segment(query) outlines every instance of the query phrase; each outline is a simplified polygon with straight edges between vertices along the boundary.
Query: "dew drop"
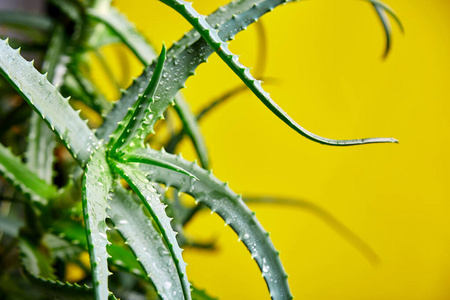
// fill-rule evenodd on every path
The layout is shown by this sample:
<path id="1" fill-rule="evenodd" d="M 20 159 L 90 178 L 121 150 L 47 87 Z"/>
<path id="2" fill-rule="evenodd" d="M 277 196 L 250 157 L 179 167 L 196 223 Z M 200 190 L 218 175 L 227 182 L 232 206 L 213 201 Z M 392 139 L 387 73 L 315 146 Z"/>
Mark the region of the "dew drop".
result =
<path id="1" fill-rule="evenodd" d="M 167 291 L 168 290 L 172 287 L 172 283 L 167 281 L 165 282 L 164 283 L 164 287 Z"/>
<path id="2" fill-rule="evenodd" d="M 169 254 L 168 250 L 163 247 L 159 247 L 158 250 L 158 254 L 159 252 L 160 256 L 165 256 L 169 255 Z"/>
<path id="3" fill-rule="evenodd" d="M 149 181 L 145 176 L 145 175 L 140 172 L 136 171 L 133 172 L 133 173 L 139 181 L 140 181 L 147 184 Z"/>

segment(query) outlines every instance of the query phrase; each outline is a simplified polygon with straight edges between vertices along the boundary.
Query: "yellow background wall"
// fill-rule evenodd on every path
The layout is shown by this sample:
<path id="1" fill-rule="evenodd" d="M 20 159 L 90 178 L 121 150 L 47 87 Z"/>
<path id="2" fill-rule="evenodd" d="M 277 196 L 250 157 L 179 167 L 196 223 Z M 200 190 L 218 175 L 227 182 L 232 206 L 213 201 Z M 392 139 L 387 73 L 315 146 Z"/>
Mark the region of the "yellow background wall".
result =
<path id="1" fill-rule="evenodd" d="M 293 293 L 297 299 L 425 299 L 429 300 L 450 299 L 450 204 L 448 183 L 450 132 L 449 104 L 450 52 L 450 1 L 385 0 L 399 15 L 406 30 L 405 36 L 393 24 L 393 50 L 385 62 L 381 58 L 384 47 L 384 34 L 380 23 L 370 5 L 363 1 L 341 0 L 313 0 L 288 4 L 263 17 L 269 43 L 266 75 L 277 79 L 276 84 L 264 85 L 279 105 L 304 127 L 319 135 L 331 138 L 349 138 L 391 136 L 398 138 L 401 143 L 339 148 L 319 145 L 301 137 L 271 114 L 249 91 L 234 98 L 206 118 L 202 125 L 216 177 L 229 182 L 232 189 L 245 195 L 275 195 L 309 200 L 330 211 L 374 248 L 382 260 L 381 265 L 373 266 L 355 249 L 311 213 L 290 207 L 253 205 L 258 218 L 268 230 L 285 266 Z M 216 238 L 219 250 L 213 253 L 189 250 L 184 252 L 190 280 L 210 293 L 223 299 L 268 299 L 269 295 L 256 265 L 230 228 L 225 228 L 218 217 L 205 213 L 195 220 L 188 229 L 203 239 Z M 181 17 L 157 1 L 120 0 L 115 3 L 159 49 L 164 41 L 169 46 L 191 27 Z M 188 80 L 184 93 L 195 111 L 240 82 L 214 54 L 209 63 L 200 67 L 195 77 Z M 255 67 L 257 49 L 256 30 L 250 28 L 231 43 L 231 49 L 240 55 L 244 64 Z M 196 0 L 193 6 L 202 13 L 209 13 L 226 1 Z M 195 158 L 190 143 L 184 143 L 182 153 L 190 159 Z M 136 66 L 135 75 L 139 74 L 141 68 Z"/>

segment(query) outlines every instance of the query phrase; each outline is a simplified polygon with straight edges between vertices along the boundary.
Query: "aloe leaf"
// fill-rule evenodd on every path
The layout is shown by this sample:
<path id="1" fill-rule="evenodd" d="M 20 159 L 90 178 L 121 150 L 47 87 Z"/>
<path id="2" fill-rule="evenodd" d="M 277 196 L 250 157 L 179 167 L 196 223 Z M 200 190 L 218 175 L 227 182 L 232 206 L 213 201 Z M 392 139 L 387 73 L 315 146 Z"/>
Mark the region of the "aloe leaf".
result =
<path id="1" fill-rule="evenodd" d="M 116 33 L 120 38 L 144 65 L 149 65 L 156 58 L 156 54 L 151 46 L 145 39 L 129 21 L 115 9 L 113 7 L 107 11 L 88 10 L 89 16 L 103 23 Z M 174 100 L 176 104 L 175 107 L 187 131 L 193 142 L 195 148 L 199 156 L 200 161 L 206 169 L 208 166 L 208 158 L 205 144 L 198 125 L 193 115 L 190 111 L 188 106 L 180 94 L 177 94 Z"/>
<path id="2" fill-rule="evenodd" d="M 64 88 L 68 89 L 70 93 L 74 98 L 82 100 L 85 104 L 102 114 L 105 114 L 110 111 L 112 107 L 112 103 L 107 100 L 99 91 L 89 78 L 82 73 L 74 63 L 69 63 L 68 68 L 70 73 L 66 75 L 65 79 Z"/>
<path id="3" fill-rule="evenodd" d="M 36 276 L 41 276 L 47 278 L 54 279 L 55 277 L 51 259 L 41 251 L 40 247 L 24 237 L 19 237 L 19 246 L 21 254 L 22 264 L 27 270 L 30 273 Z"/>
<path id="4" fill-rule="evenodd" d="M 110 138 L 109 145 L 111 149 L 111 152 L 116 153 L 122 146 L 126 145 L 130 147 L 141 146 L 147 136 L 153 128 L 148 122 L 148 119 L 151 119 L 153 111 L 149 108 L 150 104 L 156 100 L 155 93 L 160 81 L 162 74 L 166 57 L 166 51 L 165 46 L 163 46 L 159 59 L 152 77 L 144 92 L 139 99 L 128 112 L 123 121 L 119 123 L 117 128 Z"/>
<path id="5" fill-rule="evenodd" d="M 195 176 L 184 169 L 177 166 L 166 161 L 159 159 L 159 157 L 155 157 L 148 153 L 144 153 L 140 152 L 139 154 L 135 154 L 132 152 L 127 153 L 119 153 L 118 157 L 118 161 L 124 163 L 135 162 L 153 165 L 179 172 L 182 174 L 187 175 L 195 179 L 199 179 L 195 177 Z"/>
<path id="6" fill-rule="evenodd" d="M 99 12 L 92 10 L 90 12 L 91 16 L 107 25 L 119 35 L 122 40 L 136 55 L 144 65 L 149 65 L 155 56 L 153 49 L 128 21 L 112 8 L 110 11 Z M 187 131 L 193 142 L 201 163 L 203 167 L 208 168 L 209 162 L 206 147 L 198 125 L 195 119 L 184 100 L 178 93 L 175 99 L 176 106 L 177 111 Z M 250 1 L 237 1 L 223 7 L 207 18 L 211 25 L 221 21 L 223 22 L 234 14 L 242 12 L 251 7 Z M 193 30 L 187 34 L 178 42 L 174 44 L 169 53 L 170 56 L 177 55 L 176 50 L 184 49 L 184 47 L 199 39 L 199 34 Z"/>
<path id="7" fill-rule="evenodd" d="M 287 280 L 287 276 L 281 263 L 278 252 L 274 247 L 268 235 L 254 215 L 245 204 L 240 196 L 234 193 L 228 186 L 217 179 L 209 172 L 201 168 L 194 163 L 188 162 L 179 156 L 175 156 L 161 151 L 157 151 L 150 148 L 136 149 L 134 154 L 141 155 L 149 155 L 168 162 L 186 170 L 195 175 L 199 179 L 196 180 L 183 174 L 154 166 L 145 164 L 140 164 L 140 168 L 147 174 L 150 181 L 160 183 L 177 188 L 180 191 L 188 194 L 192 196 L 199 202 L 204 204 L 210 208 L 212 212 L 216 212 L 237 234 L 239 238 L 246 246 L 257 263 L 268 286 L 272 299 L 292 299 Z"/>
<path id="8" fill-rule="evenodd" d="M 255 23 L 257 34 L 258 40 L 257 38 L 258 44 L 257 49 L 258 49 L 256 62 L 255 65 L 255 77 L 258 78 L 262 77 L 266 68 L 268 59 L 268 52 L 267 54 L 268 45 L 267 36 L 265 28 L 262 20 L 258 20 L 260 21 Z"/>
<path id="9" fill-rule="evenodd" d="M 372 4 L 380 7 L 388 14 L 393 18 L 399 27 L 402 33 L 403 31 L 404 33 L 404 28 L 400 19 L 397 14 L 393 9 L 383 2 L 378 0 L 365 0 L 371 2 Z"/>
<path id="10" fill-rule="evenodd" d="M 160 83 L 161 88 L 157 90 L 157 96 L 160 100 L 152 104 L 151 109 L 156 112 L 155 117 L 150 122 L 154 125 L 162 116 L 167 107 L 172 101 L 179 90 L 184 84 L 188 77 L 194 74 L 194 71 L 198 65 L 206 61 L 209 56 L 214 52 L 202 38 L 193 30 L 178 42 L 173 45 L 168 51 L 167 59 L 165 63 L 166 69 L 171 71 L 166 76 L 167 80 L 163 79 Z M 117 125 L 125 116 L 129 107 L 130 107 L 139 99 L 139 95 L 142 94 L 151 78 L 156 65 L 154 63 L 145 69 L 142 75 L 125 91 L 124 91 L 120 100 L 116 102 L 111 112 L 106 115 L 103 125 L 98 129 L 96 133 L 98 137 L 106 141 L 109 139 L 109 135 L 116 129 Z M 230 19 L 233 15 L 252 7 L 254 1 L 250 0 L 232 2 L 212 14 L 210 20 L 213 24 L 226 22 L 227 26 L 226 39 L 231 39 L 237 33 L 242 30 L 253 20 L 242 18 L 238 19 Z M 172 74 L 177 74 L 177 76 L 172 76 Z"/>
<path id="11" fill-rule="evenodd" d="M 24 273 L 27 279 L 38 289 L 43 293 L 50 299 L 58 299 L 81 300 L 89 300 L 94 298 L 93 290 L 85 286 L 81 286 L 77 284 L 64 283 L 57 280 L 48 279 L 41 276 L 37 276 L 24 268 Z"/>
<path id="12" fill-rule="evenodd" d="M 107 245 L 107 251 L 110 256 L 109 261 L 112 265 L 146 279 L 147 278 L 146 273 L 136 259 L 136 257 L 130 250 L 123 246 L 114 244 Z M 51 231 L 59 237 L 82 249 L 87 250 L 88 246 L 86 238 L 86 233 L 84 227 L 79 223 L 72 220 L 60 220 L 51 223 Z M 108 210 L 109 214 L 112 210 Z M 110 200 L 109 204 L 111 204 Z"/>
<path id="13" fill-rule="evenodd" d="M 50 233 L 45 233 L 42 238 L 41 241 L 42 244 L 45 245 L 48 250 L 49 255 L 53 260 L 60 259 L 63 261 L 74 261 L 78 259 L 83 250 L 79 247 L 75 246 L 69 241 Z"/>
<path id="14" fill-rule="evenodd" d="M 55 7 L 52 7 L 56 14 L 58 14 L 59 18 L 62 18 L 61 15 L 64 15 L 73 22 L 74 25 L 70 24 L 73 26 L 71 35 L 73 40 L 77 40 L 80 36 L 82 32 L 83 26 L 84 17 L 83 15 L 84 13 L 82 5 L 79 1 L 75 0 L 67 0 L 63 1 L 57 0 L 47 0 Z M 54 10 L 56 6 L 59 11 Z"/>
<path id="15" fill-rule="evenodd" d="M 85 229 L 82 224 L 73 220 L 67 219 L 69 220 L 61 220 L 53 221 L 49 230 L 53 233 L 59 237 L 68 241 L 72 244 L 80 247 L 83 249 L 88 250 L 88 246 L 86 237 L 86 233 Z"/>
<path id="16" fill-rule="evenodd" d="M 202 135 L 195 115 L 191 112 L 189 107 L 182 97 L 180 97 L 180 94 L 177 94 L 174 101 L 176 105 L 174 107 L 178 113 L 180 117 L 183 124 L 183 129 L 188 135 L 191 139 L 193 143 L 199 158 L 202 167 L 208 170 L 209 166 L 209 160 L 204 139 Z"/>
<path id="17" fill-rule="evenodd" d="M 44 205 L 47 204 L 48 200 L 57 196 L 57 189 L 52 185 L 50 185 L 40 178 L 32 171 L 17 157 L 7 148 L 0 144 L 0 173 L 13 185 L 34 201 Z"/>
<path id="18" fill-rule="evenodd" d="M 346 146 L 373 143 L 394 143 L 399 142 L 392 138 L 371 138 L 348 140 L 335 140 L 321 137 L 310 132 L 305 129 L 298 124 L 289 116 L 274 102 L 266 91 L 264 91 L 261 85 L 261 81 L 255 79 L 250 73 L 250 69 L 242 65 L 239 61 L 238 56 L 231 53 L 228 47 L 228 43 L 220 37 L 218 31 L 209 25 L 204 16 L 200 14 L 192 7 L 192 3 L 181 0 L 162 0 L 160 1 L 171 7 L 183 16 L 202 36 L 221 58 L 252 91 L 260 100 L 267 107 L 279 118 L 298 133 L 311 140 L 322 144 L 338 146 Z M 245 13 L 238 17 L 256 18 L 254 17 L 273 10 L 273 8 L 281 4 L 286 3 L 286 0 L 267 0 L 255 5 Z"/>
<path id="19" fill-rule="evenodd" d="M 154 50 L 146 40 L 137 30 L 134 25 L 127 20 L 121 13 L 114 8 L 111 8 L 107 10 L 89 9 L 86 14 L 94 19 L 101 22 L 110 28 L 128 47 L 144 65 L 149 65 L 157 56 Z"/>
<path id="20" fill-rule="evenodd" d="M 106 248 L 108 243 L 106 234 L 107 226 L 105 222 L 107 215 L 106 211 L 109 194 L 112 184 L 112 175 L 109 169 L 104 150 L 101 148 L 96 151 L 86 167 L 86 171 L 83 180 L 82 199 L 84 216 L 84 220 L 86 228 L 86 234 L 89 247 L 89 251 L 91 266 L 93 277 L 93 286 L 97 300 L 108 299 L 109 294 L 108 285 L 108 277 L 109 273 L 107 263 L 108 254 Z"/>
<path id="21" fill-rule="evenodd" d="M 142 209 L 142 203 L 133 197 L 132 194 L 116 183 L 114 187 L 114 195 L 110 203 L 111 209 L 109 214 L 114 224 L 116 229 L 120 232 L 131 249 L 135 254 L 148 276 L 152 281 L 157 292 L 162 299 L 183 299 L 183 289 L 177 275 L 177 269 L 166 245 L 161 235 L 152 223 L 152 218 L 147 217 Z"/>
<path id="22" fill-rule="evenodd" d="M 126 247 L 112 243 L 112 244 L 107 246 L 107 250 L 110 256 L 109 263 L 122 270 L 135 275 L 143 279 L 148 280 L 147 274 L 141 265 L 132 251 Z"/>
<path id="23" fill-rule="evenodd" d="M 56 145 L 55 136 L 45 123 L 37 114 L 33 114 L 30 119 L 27 149 L 25 155 L 28 167 L 49 184 L 52 184 L 53 172 L 53 168 L 54 156 L 53 152 Z M 43 64 L 42 70 L 47 73 L 47 79 L 54 84 L 58 82 L 62 82 L 62 74 L 55 79 L 55 72 L 61 57 L 64 47 L 64 32 L 63 27 L 58 24 L 55 28 L 51 38 L 50 42 Z M 60 66 L 59 68 L 64 68 L 64 66 Z"/>
<path id="24" fill-rule="evenodd" d="M 260 2 L 263 0 L 239 0 L 231 2 L 226 5 L 222 6 L 214 12 L 208 16 L 207 16 L 206 20 L 211 26 L 216 27 L 220 30 L 220 26 L 230 20 L 234 15 L 238 15 L 246 11 L 251 8 L 255 4 Z M 169 49 L 168 56 L 177 56 L 187 47 L 191 45 L 195 42 L 201 38 L 201 36 L 197 30 L 193 29 L 187 33 L 178 41 L 174 43 L 174 46 Z"/>
<path id="25" fill-rule="evenodd" d="M 53 20 L 47 16 L 30 13 L 21 12 L 5 11 L 0 11 L 0 24 L 4 24 L 30 28 L 39 30 L 44 31 L 48 31 L 52 28 L 53 24 Z"/>
<path id="26" fill-rule="evenodd" d="M 33 114 L 30 118 L 30 129 L 28 137 L 27 151 L 25 153 L 26 161 L 29 168 L 40 178 L 44 180 L 47 184 L 51 184 L 53 176 L 54 151 L 56 144 L 55 136 L 42 119 L 37 114 Z"/>
<path id="27" fill-rule="evenodd" d="M 373 0 L 367 0 L 372 4 L 382 24 L 384 30 L 385 32 L 386 42 L 385 50 L 383 56 L 385 59 L 389 53 L 391 47 L 392 31 L 390 21 L 388 17 L 388 14 L 392 16 L 397 23 L 403 33 L 404 30 L 402 24 L 396 13 L 388 6 L 381 1 Z"/>
<path id="28" fill-rule="evenodd" d="M 165 254 L 170 256 L 176 266 L 179 280 L 181 283 L 184 299 L 191 299 L 190 290 L 190 284 L 187 278 L 186 271 L 186 264 L 183 259 L 181 254 L 181 250 L 178 245 L 174 232 L 171 226 L 170 221 L 166 214 L 164 205 L 159 201 L 159 196 L 152 185 L 141 171 L 122 163 L 116 163 L 112 165 L 118 174 L 122 176 L 137 194 L 151 215 L 161 233 L 168 250 Z M 178 297 L 181 295 L 173 295 Z"/>
<path id="29" fill-rule="evenodd" d="M 54 86 L 49 83 L 45 76 L 40 73 L 33 67 L 32 63 L 28 62 L 20 56 L 19 51 L 9 47 L 7 40 L 0 40 L 0 72 L 46 122 L 52 130 L 55 132 L 72 155 L 80 165 L 84 166 L 94 151 L 99 145 L 99 141 L 91 131 L 85 122 L 80 119 L 79 114 L 72 109 L 68 102 L 68 99 L 63 97 Z"/>

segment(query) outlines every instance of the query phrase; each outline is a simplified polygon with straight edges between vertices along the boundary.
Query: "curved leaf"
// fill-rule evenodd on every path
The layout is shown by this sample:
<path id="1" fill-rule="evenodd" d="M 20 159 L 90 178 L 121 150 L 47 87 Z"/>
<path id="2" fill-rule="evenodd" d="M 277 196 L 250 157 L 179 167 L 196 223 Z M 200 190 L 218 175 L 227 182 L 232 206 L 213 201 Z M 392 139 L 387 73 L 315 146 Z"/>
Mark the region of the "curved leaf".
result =
<path id="1" fill-rule="evenodd" d="M 5 24 L 17 26 L 30 28 L 44 31 L 48 31 L 52 28 L 53 24 L 53 20 L 46 16 L 41 15 L 34 13 L 30 13 L 10 11 L 0 11 L 0 24 Z"/>
<path id="2" fill-rule="evenodd" d="M 147 277 L 145 272 L 137 261 L 135 255 L 128 249 L 121 245 L 109 244 L 107 247 L 107 251 L 110 256 L 108 260 L 111 264 L 121 269 L 139 276 L 146 279 Z M 59 238 L 63 239 L 80 248 L 88 251 L 88 245 L 86 239 L 86 232 L 84 227 L 79 223 L 71 220 L 52 222 L 50 230 L 59 236 Z M 110 200 L 109 204 L 111 204 Z"/>
<path id="3" fill-rule="evenodd" d="M 157 55 L 153 49 L 143 36 L 138 32 L 133 23 L 131 23 L 118 11 L 112 7 L 107 10 L 88 9 L 87 14 L 96 20 L 101 22 L 110 28 L 128 47 L 144 65 L 149 65 L 152 61 L 156 59 Z"/>
<path id="4" fill-rule="evenodd" d="M 99 145 L 99 141 L 91 131 L 86 124 L 72 108 L 69 104 L 67 98 L 62 97 L 55 87 L 49 83 L 45 76 L 40 73 L 34 68 L 32 63 L 28 62 L 21 57 L 18 50 L 13 50 L 8 44 L 7 40 L 0 40 L 0 72 L 46 122 L 51 129 L 56 133 L 72 155 L 80 165 L 84 166 L 94 151 Z"/>
<path id="5" fill-rule="evenodd" d="M 391 15 L 397 23 L 403 33 L 404 30 L 400 20 L 395 12 L 388 6 L 381 1 L 373 0 L 367 0 L 372 4 L 382 24 L 384 30 L 385 32 L 386 42 L 385 50 L 383 56 L 385 59 L 389 53 L 391 46 L 392 33 L 391 29 L 391 25 L 387 14 Z"/>
<path id="6" fill-rule="evenodd" d="M 107 228 L 105 221 L 107 215 L 106 211 L 109 194 L 112 184 L 112 175 L 106 160 L 105 152 L 101 148 L 92 155 L 92 159 L 88 162 L 83 180 L 82 199 L 84 216 L 91 266 L 93 277 L 93 286 L 97 300 L 103 300 L 108 299 L 109 294 L 108 285 L 108 277 L 109 273 L 107 263 L 108 254 L 106 250 L 106 245 L 108 244 L 106 232 Z"/>
<path id="7" fill-rule="evenodd" d="M 181 254 L 181 250 L 178 245 L 175 235 L 170 223 L 170 220 L 167 216 L 165 210 L 165 206 L 160 202 L 159 197 L 151 183 L 150 183 L 142 172 L 127 165 L 120 163 L 112 164 L 115 169 L 127 182 L 131 186 L 151 215 L 163 237 L 169 252 L 163 254 L 169 254 L 176 265 L 179 280 L 181 283 L 183 294 L 185 299 L 191 299 L 190 290 L 190 284 L 187 279 L 186 270 L 186 264 L 183 259 Z M 179 297 L 182 295 L 173 295 L 173 297 Z"/>
<path id="8" fill-rule="evenodd" d="M 264 1 L 262 0 L 237 0 L 220 7 L 210 15 L 206 17 L 206 21 L 212 26 L 222 31 L 224 26 L 221 25 L 231 21 L 232 17 L 240 14 L 248 10 L 255 4 Z M 192 29 L 192 30 L 185 34 L 179 41 L 175 42 L 173 46 L 168 52 L 168 56 L 177 56 L 187 47 L 198 41 L 201 37 L 201 36 L 196 29 Z M 238 31 L 245 29 L 244 26 Z M 249 20 L 245 21 L 249 23 Z"/>
<path id="9" fill-rule="evenodd" d="M 110 149 L 113 155 L 119 151 L 117 150 L 125 146 L 133 148 L 133 147 L 142 145 L 146 137 L 154 128 L 146 121 L 152 117 L 152 111 L 148 106 L 156 100 L 155 93 L 160 82 L 166 57 L 166 50 L 164 45 L 163 47 L 159 59 L 152 77 L 150 81 L 139 99 L 128 112 L 124 119 L 118 124 L 117 128 L 111 136 L 109 143 Z"/>
<path id="10" fill-rule="evenodd" d="M 305 129 L 298 124 L 290 117 L 272 100 L 267 92 L 262 89 L 261 81 L 255 79 L 250 73 L 250 69 L 242 65 L 239 61 L 238 56 L 233 54 L 229 49 L 226 40 L 220 37 L 218 31 L 209 25 L 204 16 L 199 14 L 192 6 L 192 3 L 181 0 L 162 0 L 160 1 L 171 7 L 182 15 L 195 28 L 222 59 L 239 77 L 252 91 L 261 101 L 265 105 L 279 118 L 298 133 L 309 139 L 322 144 L 338 146 L 346 146 L 373 143 L 394 143 L 399 142 L 395 139 L 391 138 L 371 138 L 348 140 L 335 140 L 321 137 L 310 132 Z M 287 2 L 286 0 L 266 0 L 253 6 L 252 8 L 236 18 L 241 17 L 251 18 L 256 22 L 256 17 L 271 11 L 277 6 Z"/>
<path id="11" fill-rule="evenodd" d="M 272 299 L 293 299 L 287 281 L 287 276 L 281 263 L 278 252 L 274 247 L 268 235 L 254 215 L 244 203 L 241 196 L 237 195 L 225 184 L 214 177 L 211 172 L 204 170 L 194 163 L 189 162 L 183 159 L 179 156 L 175 156 L 164 152 L 154 150 L 149 148 L 135 150 L 135 155 L 149 155 L 178 166 L 188 171 L 196 176 L 200 180 L 196 180 L 183 174 L 158 167 L 144 164 L 140 164 L 140 168 L 145 171 L 151 181 L 162 183 L 168 186 L 176 187 L 180 191 L 188 194 L 192 196 L 199 202 L 204 204 L 219 215 L 237 234 L 239 238 L 246 246 L 257 263 L 268 286 Z"/>
<path id="12" fill-rule="evenodd" d="M 202 38 L 193 30 L 184 37 L 181 41 L 176 43 L 168 50 L 165 68 L 168 72 L 164 74 L 156 94 L 159 100 L 151 105 L 151 110 L 155 113 L 153 118 L 149 121 L 153 126 L 163 115 L 163 113 L 171 103 L 177 93 L 183 86 L 188 77 L 194 74 L 197 66 L 206 61 L 209 56 L 214 52 Z M 124 91 L 120 100 L 116 102 L 112 110 L 106 115 L 105 120 L 101 127 L 97 130 L 96 135 L 101 139 L 108 141 L 110 134 L 116 129 L 117 125 L 125 116 L 129 108 L 139 99 L 139 95 L 143 93 L 151 78 L 155 68 L 155 62 L 145 69 L 142 75 L 137 79 L 133 83 L 126 91 Z M 226 22 L 224 28 L 226 39 L 232 39 L 237 33 L 245 28 L 253 20 L 242 18 L 237 19 L 231 17 L 253 6 L 253 0 L 243 0 L 230 3 L 212 14 L 210 20 L 213 24 Z"/>
<path id="13" fill-rule="evenodd" d="M 166 245 L 163 239 L 152 223 L 152 218 L 147 217 L 142 210 L 142 203 L 138 202 L 131 194 L 118 184 L 114 185 L 114 193 L 110 203 L 111 209 L 109 212 L 111 219 L 115 225 L 115 227 L 122 235 L 144 269 L 146 273 L 153 283 L 157 292 L 162 299 L 183 299 L 183 290 L 177 274 L 177 269 Z"/>
<path id="14" fill-rule="evenodd" d="M 180 117 L 183 124 L 183 129 L 191 139 L 193 143 L 200 161 L 202 167 L 208 170 L 209 166 L 209 160 L 204 139 L 200 131 L 200 127 L 194 114 L 190 110 L 189 106 L 185 101 L 180 95 L 179 92 L 175 97 L 175 105 L 174 107 Z"/>
<path id="15" fill-rule="evenodd" d="M 125 163 L 130 162 L 136 162 L 153 165 L 157 166 L 182 173 L 182 174 L 187 175 L 195 179 L 199 179 L 192 174 L 182 168 L 178 167 L 178 166 L 165 161 L 160 159 L 159 157 L 155 157 L 151 155 L 148 155 L 148 153 L 139 153 L 139 155 L 134 154 L 133 152 L 127 153 L 124 152 L 119 154 L 118 160 L 121 162 Z"/>
<path id="16" fill-rule="evenodd" d="M 31 273 L 24 267 L 24 273 L 27 279 L 33 283 L 37 289 L 41 290 L 49 299 L 57 299 L 80 300 L 89 300 L 94 298 L 93 290 L 85 286 L 81 286 L 77 284 L 64 283 L 57 280 L 47 279 L 41 276 L 37 276 Z"/>
<path id="17" fill-rule="evenodd" d="M 17 157 L 7 148 L 0 144 L 0 173 L 13 185 L 33 200 L 45 205 L 49 201 L 47 200 L 57 196 L 57 189 L 52 185 L 47 184 L 44 180 L 40 178 L 32 171 Z"/>
<path id="18" fill-rule="evenodd" d="M 18 244 L 19 246 L 22 264 L 27 271 L 32 274 L 36 276 L 41 276 L 46 278 L 55 279 L 54 271 L 52 266 L 53 262 L 52 260 L 45 251 L 41 251 L 42 249 L 41 245 L 37 245 L 25 237 L 21 236 Z"/>
<path id="19" fill-rule="evenodd" d="M 32 114 L 30 120 L 27 149 L 25 153 L 27 165 L 32 170 L 41 178 L 49 184 L 52 184 L 53 175 L 54 151 L 56 144 L 55 136 L 42 119 L 36 114 Z M 54 84 L 61 83 L 63 74 L 54 75 L 60 61 L 63 50 L 65 46 L 64 32 L 63 27 L 58 24 L 54 29 L 46 55 L 44 60 L 42 69 L 45 73 L 46 71 L 48 80 Z M 64 65 L 60 66 L 60 68 L 65 69 Z"/>

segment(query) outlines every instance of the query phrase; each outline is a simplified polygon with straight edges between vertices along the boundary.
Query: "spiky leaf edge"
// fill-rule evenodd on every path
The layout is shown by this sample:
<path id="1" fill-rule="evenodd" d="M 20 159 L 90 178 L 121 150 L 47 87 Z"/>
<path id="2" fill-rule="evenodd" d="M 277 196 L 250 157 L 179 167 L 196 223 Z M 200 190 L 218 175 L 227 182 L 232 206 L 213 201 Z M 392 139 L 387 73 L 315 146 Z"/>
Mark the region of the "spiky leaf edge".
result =
<path id="1" fill-rule="evenodd" d="M 187 279 L 186 270 L 186 264 L 183 259 L 181 253 L 182 251 L 179 247 L 175 236 L 176 234 L 171 227 L 170 220 L 166 214 L 164 205 L 160 202 L 159 197 L 154 188 L 145 176 L 139 169 L 117 162 L 110 164 L 118 174 L 131 186 L 151 215 L 162 235 L 171 256 L 176 266 L 179 279 L 181 283 L 185 299 L 191 299 L 190 290 L 190 284 Z"/>
<path id="2" fill-rule="evenodd" d="M 210 208 L 212 212 L 216 212 L 237 234 L 240 240 L 242 240 L 256 261 L 268 286 L 272 299 L 291 299 L 292 295 L 288 286 L 287 277 L 279 257 L 279 253 L 274 247 L 268 235 L 254 215 L 244 203 L 241 196 L 236 194 L 224 183 L 214 177 L 212 173 L 200 168 L 197 164 L 184 160 L 181 156 L 177 156 L 161 151 L 157 151 L 147 147 L 135 150 L 135 155 L 148 155 L 159 158 L 186 170 L 195 175 L 200 180 L 196 180 L 180 173 L 146 164 L 140 164 L 139 166 L 145 173 L 150 181 L 160 183 L 177 188 L 181 192 L 187 193 L 193 197 L 199 202 L 204 204 Z"/>

